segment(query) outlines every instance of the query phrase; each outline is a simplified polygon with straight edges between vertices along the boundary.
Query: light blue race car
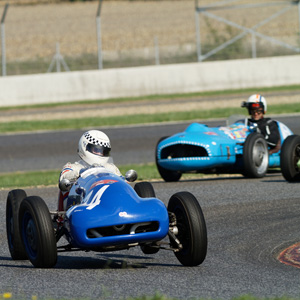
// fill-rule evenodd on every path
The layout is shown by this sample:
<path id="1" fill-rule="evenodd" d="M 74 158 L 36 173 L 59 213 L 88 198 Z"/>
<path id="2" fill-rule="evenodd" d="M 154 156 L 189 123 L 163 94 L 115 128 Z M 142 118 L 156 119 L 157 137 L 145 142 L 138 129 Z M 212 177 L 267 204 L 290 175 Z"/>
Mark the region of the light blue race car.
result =
<path id="1" fill-rule="evenodd" d="M 260 178 L 264 176 L 269 168 L 275 168 L 280 167 L 280 151 L 269 155 L 268 146 L 263 136 L 257 132 L 257 128 L 255 124 L 248 126 L 248 120 L 243 116 L 232 116 L 228 119 L 227 126 L 213 127 L 198 123 L 193 123 L 187 127 L 185 131 L 173 135 L 169 137 L 164 137 L 159 140 L 156 147 L 156 164 L 161 177 L 167 182 L 178 181 L 183 173 L 188 173 L 192 172 L 201 173 L 212 173 L 217 174 L 240 173 L 247 177 L 254 178 Z M 282 143 L 292 132 L 287 126 L 282 123 L 277 121 Z"/>

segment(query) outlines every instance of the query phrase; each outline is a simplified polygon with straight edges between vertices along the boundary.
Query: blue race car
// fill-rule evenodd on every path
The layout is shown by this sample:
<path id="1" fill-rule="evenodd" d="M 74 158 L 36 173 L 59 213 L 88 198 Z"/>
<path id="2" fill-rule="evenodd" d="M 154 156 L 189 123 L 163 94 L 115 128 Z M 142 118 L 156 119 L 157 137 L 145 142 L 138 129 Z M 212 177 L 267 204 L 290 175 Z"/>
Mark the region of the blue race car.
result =
<path id="1" fill-rule="evenodd" d="M 185 131 L 173 135 L 169 137 L 164 137 L 159 140 L 156 147 L 156 162 L 157 168 L 162 178 L 167 182 L 178 181 L 183 173 L 195 172 L 198 173 L 212 173 L 216 174 L 241 173 L 246 177 L 255 178 L 260 178 L 264 176 L 269 168 L 273 168 L 280 167 L 280 151 L 269 155 L 267 143 L 262 135 L 256 132 L 255 124 L 248 126 L 246 117 L 233 116 L 229 118 L 228 126 L 212 127 L 203 124 L 193 123 L 187 127 Z M 287 136 L 292 134 L 291 130 L 285 125 L 277 121 L 282 143 Z"/>
<path id="2" fill-rule="evenodd" d="M 135 171 L 131 170 L 126 173 L 126 179 L 115 175 L 103 168 L 93 167 L 82 172 L 79 178 L 71 188 L 67 200 L 67 211 L 50 212 L 43 199 L 37 196 L 27 196 L 24 190 L 16 189 L 9 192 L 6 205 L 6 224 L 8 244 L 11 256 L 13 260 L 29 259 L 34 266 L 40 268 L 47 268 L 55 266 L 58 252 L 67 251 L 93 251 L 102 252 L 128 249 L 139 245 L 144 254 L 153 254 L 162 249 L 172 250 L 182 265 L 189 266 L 195 266 L 201 264 L 206 257 L 207 245 L 207 234 L 205 220 L 200 206 L 196 198 L 190 192 L 178 192 L 171 197 L 167 208 L 162 201 L 156 198 L 153 186 L 148 182 L 137 182 L 133 188 L 127 181 L 133 182 L 137 176 Z M 56 245 L 62 236 L 66 239 L 65 245 L 60 246 Z M 169 236 L 169 241 L 164 238 Z"/>

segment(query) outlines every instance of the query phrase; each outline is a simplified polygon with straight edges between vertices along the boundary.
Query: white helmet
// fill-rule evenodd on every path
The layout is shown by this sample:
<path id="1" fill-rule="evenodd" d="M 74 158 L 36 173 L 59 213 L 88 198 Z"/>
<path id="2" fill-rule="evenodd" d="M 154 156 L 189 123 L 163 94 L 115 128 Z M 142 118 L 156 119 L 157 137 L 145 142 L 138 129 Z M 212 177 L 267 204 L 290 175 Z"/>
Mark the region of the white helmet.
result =
<path id="1" fill-rule="evenodd" d="M 101 131 L 95 130 L 86 131 L 82 136 L 79 141 L 78 148 L 78 154 L 83 161 L 90 165 L 97 164 L 102 164 L 107 162 L 109 158 L 109 154 L 111 149 L 110 141 L 107 135 Z"/>
<path id="2" fill-rule="evenodd" d="M 249 108 L 248 109 L 249 114 L 251 114 L 251 109 L 256 108 L 263 108 L 264 114 L 266 113 L 267 109 L 267 104 L 266 99 L 262 96 L 258 94 L 253 94 L 255 95 L 251 95 L 248 99 L 247 102 L 243 102 L 242 104 L 242 108 L 243 107 Z"/>

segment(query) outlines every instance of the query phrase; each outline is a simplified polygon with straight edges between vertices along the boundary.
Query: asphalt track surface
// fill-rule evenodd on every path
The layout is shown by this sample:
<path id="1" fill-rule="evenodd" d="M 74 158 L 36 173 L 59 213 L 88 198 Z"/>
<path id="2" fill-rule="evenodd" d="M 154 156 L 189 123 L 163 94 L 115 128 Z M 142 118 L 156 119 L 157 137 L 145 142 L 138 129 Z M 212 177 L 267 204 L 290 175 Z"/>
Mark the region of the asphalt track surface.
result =
<path id="1" fill-rule="evenodd" d="M 0 190 L 0 209 L 1 219 L 0 234 L 2 242 L 0 248 L 0 291 L 13 293 L 26 299 L 31 297 L 60 299 L 79 298 L 120 299 L 158 293 L 181 299 L 201 298 L 228 299 L 244 294 L 249 294 L 260 297 L 290 296 L 300 298 L 300 269 L 280 263 L 276 256 L 285 248 L 300 241 L 300 196 L 300 185 L 288 183 L 279 174 L 268 174 L 265 178 L 249 180 L 239 176 L 224 178 L 181 181 L 177 183 L 153 182 L 157 197 L 167 204 L 171 195 L 179 191 L 187 190 L 196 196 L 203 210 L 207 225 L 208 235 L 208 251 L 206 259 L 202 265 L 190 268 L 182 266 L 171 251 L 162 250 L 154 255 L 144 255 L 138 247 L 125 251 L 104 253 L 84 252 L 60 253 L 57 265 L 52 269 L 36 269 L 27 261 L 11 261 L 6 241 L 5 218 L 5 203 L 8 190 Z M 11 163 L 18 162 L 25 169 L 37 169 L 39 162 L 44 161 L 53 168 L 58 168 L 50 163 L 55 158 L 65 163 L 65 156 L 72 160 L 68 155 L 74 152 L 66 149 L 73 147 L 68 142 L 81 134 L 81 132 L 71 131 L 62 133 L 14 135 L 13 143 L 9 146 L 8 140 L 11 136 L 1 137 L 1 156 L 3 147 L 23 146 L 17 157 L 13 157 Z M 120 129 L 110 129 L 113 142 L 115 160 L 122 164 L 133 155 L 136 162 L 143 161 L 150 153 L 154 156 L 153 145 L 157 140 L 156 136 L 164 136 L 185 128 L 184 124 L 162 126 L 150 126 Z M 28 195 L 39 195 L 45 200 L 50 209 L 55 209 L 57 192 L 57 187 L 25 189 Z M 295 133 L 300 134 L 298 117 L 282 119 Z M 26 165 L 27 155 L 31 153 L 26 150 L 29 144 L 39 153 L 39 158 L 29 157 L 31 164 Z M 56 152 L 61 141 L 65 141 L 61 157 Z M 50 146 L 56 140 L 58 144 Z"/>

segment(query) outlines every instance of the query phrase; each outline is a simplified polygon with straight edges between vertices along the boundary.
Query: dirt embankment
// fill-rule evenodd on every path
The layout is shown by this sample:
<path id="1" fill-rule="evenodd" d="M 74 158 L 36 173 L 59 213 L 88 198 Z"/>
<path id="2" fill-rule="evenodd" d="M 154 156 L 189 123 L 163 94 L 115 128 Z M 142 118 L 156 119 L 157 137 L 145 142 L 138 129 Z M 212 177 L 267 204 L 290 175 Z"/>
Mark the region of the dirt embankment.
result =
<path id="1" fill-rule="evenodd" d="M 60 51 L 63 55 L 76 57 L 81 55 L 96 54 L 98 47 L 97 42 L 96 17 L 99 1 L 89 1 L 63 2 L 40 0 L 35 4 L 27 5 L 35 1 L 25 0 L 10 0 L 5 22 L 6 40 L 6 52 L 7 60 L 27 60 L 54 56 L 57 42 L 60 46 Z M 195 27 L 195 0 L 127 1 L 103 1 L 101 8 L 101 33 L 102 49 L 108 55 L 112 56 L 124 51 L 139 49 L 146 54 L 151 51 L 156 41 L 160 47 L 175 48 L 180 51 L 187 51 L 195 46 L 196 42 Z M 298 46 L 298 11 L 294 5 L 287 12 L 255 29 L 260 33 Z M 265 20 L 287 6 L 280 4 L 270 6 L 216 10 L 208 11 L 219 17 L 224 18 L 242 26 L 251 27 Z M 242 31 L 213 19 L 200 15 L 201 44 L 219 44 L 241 32 Z M 234 1 L 234 5 L 249 3 L 253 4 L 274 3 L 274 0 L 252 1 L 241 0 Z M 201 6 L 214 5 L 219 1 L 215 0 L 199 1 Z M 4 5 L 7 1 L 0 0 L 0 16 L 3 11 Z M 264 40 L 258 39 L 256 43 L 262 43 Z M 248 35 L 249 40 L 252 36 Z"/>

